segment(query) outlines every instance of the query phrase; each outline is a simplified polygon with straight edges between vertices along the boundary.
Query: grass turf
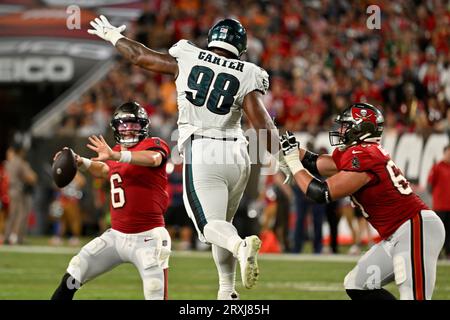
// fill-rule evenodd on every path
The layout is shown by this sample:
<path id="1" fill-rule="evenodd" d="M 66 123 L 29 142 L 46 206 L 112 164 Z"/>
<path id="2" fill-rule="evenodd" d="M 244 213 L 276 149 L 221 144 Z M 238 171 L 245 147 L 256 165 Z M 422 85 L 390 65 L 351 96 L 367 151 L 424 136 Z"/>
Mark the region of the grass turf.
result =
<path id="1" fill-rule="evenodd" d="M 242 299 L 249 300 L 293 300 L 312 299 L 324 300 L 348 299 L 341 285 L 346 274 L 355 264 L 354 262 L 320 261 L 297 261 L 285 256 L 279 258 L 272 256 L 266 258 L 263 254 L 259 261 L 261 272 L 260 279 L 256 287 L 250 290 L 243 288 L 238 276 L 237 289 Z M 19 252 L 12 250 L 0 250 L 0 299 L 49 299 L 60 280 L 73 253 L 67 253 Z M 187 299 L 202 300 L 211 300 L 216 298 L 217 286 L 217 276 L 215 266 L 209 253 L 175 253 L 170 259 L 169 284 L 169 298 L 179 300 Z M 143 299 L 141 283 L 137 270 L 131 264 L 124 264 L 92 281 L 83 286 L 76 295 L 75 299 Z M 433 299 L 450 299 L 450 264 L 439 264 L 438 268 L 436 288 Z M 397 288 L 391 284 L 386 288 L 398 296 Z"/>

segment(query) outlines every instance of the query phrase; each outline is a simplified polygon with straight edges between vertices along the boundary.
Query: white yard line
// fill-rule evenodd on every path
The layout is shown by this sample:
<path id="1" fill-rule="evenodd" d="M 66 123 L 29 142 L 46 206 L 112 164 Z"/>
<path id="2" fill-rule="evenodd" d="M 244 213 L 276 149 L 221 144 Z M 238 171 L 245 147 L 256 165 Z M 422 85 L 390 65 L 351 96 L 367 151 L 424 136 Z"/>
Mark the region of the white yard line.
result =
<path id="1" fill-rule="evenodd" d="M 323 262 L 357 262 L 360 256 L 356 256 L 343 254 L 333 255 L 321 254 L 323 255 L 309 254 L 259 254 L 259 260 L 286 261 L 300 261 Z M 39 254 L 76 254 L 81 248 L 42 246 L 8 246 L 2 245 L 0 248 L 0 256 L 4 252 Z M 212 254 L 208 251 L 173 251 L 172 256 L 175 257 L 200 258 L 210 258 Z M 438 260 L 438 266 L 450 266 L 450 260 Z"/>

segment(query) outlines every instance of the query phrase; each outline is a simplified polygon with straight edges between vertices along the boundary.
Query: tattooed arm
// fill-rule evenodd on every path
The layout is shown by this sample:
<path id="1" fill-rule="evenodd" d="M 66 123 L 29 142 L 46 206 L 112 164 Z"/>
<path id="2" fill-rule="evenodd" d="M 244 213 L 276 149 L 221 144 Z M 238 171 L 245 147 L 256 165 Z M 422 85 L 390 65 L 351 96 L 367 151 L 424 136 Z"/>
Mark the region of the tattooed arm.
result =
<path id="1" fill-rule="evenodd" d="M 90 22 L 91 26 L 95 29 L 89 29 L 88 33 L 96 35 L 103 39 L 112 43 L 120 53 L 123 56 L 131 62 L 145 69 L 159 73 L 171 74 L 176 77 L 178 73 L 178 65 L 176 59 L 170 55 L 151 50 L 142 44 L 127 38 L 120 33 L 125 30 L 126 26 L 114 27 L 109 22 L 102 14 L 100 18 L 96 18 Z"/>

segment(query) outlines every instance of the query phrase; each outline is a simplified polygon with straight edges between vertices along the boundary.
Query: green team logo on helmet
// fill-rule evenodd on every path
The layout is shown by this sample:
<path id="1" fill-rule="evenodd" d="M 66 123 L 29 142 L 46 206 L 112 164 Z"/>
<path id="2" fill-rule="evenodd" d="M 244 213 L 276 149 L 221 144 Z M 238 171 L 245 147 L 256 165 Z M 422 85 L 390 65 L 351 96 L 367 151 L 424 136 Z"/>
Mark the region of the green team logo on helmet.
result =
<path id="1" fill-rule="evenodd" d="M 228 51 L 232 53 L 238 57 L 247 50 L 247 38 L 246 31 L 240 22 L 234 19 L 223 19 L 215 24 L 208 32 L 208 48 L 214 47 L 223 49 Z"/>

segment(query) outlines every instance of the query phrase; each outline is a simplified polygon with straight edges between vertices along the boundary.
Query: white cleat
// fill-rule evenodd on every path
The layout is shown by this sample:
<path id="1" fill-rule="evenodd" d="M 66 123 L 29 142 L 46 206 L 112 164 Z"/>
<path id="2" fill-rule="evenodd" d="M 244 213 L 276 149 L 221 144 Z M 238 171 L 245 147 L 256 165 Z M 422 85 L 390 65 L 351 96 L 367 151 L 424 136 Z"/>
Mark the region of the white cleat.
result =
<path id="1" fill-rule="evenodd" d="M 234 292 L 224 291 L 219 291 L 218 293 L 217 300 L 240 300 L 239 294 L 237 292 L 233 291 Z"/>
<path id="2" fill-rule="evenodd" d="M 254 235 L 245 238 L 239 247 L 237 256 L 240 264 L 241 276 L 242 281 L 244 286 L 248 289 L 252 288 L 255 285 L 259 275 L 259 270 L 257 260 L 257 255 L 259 250 L 261 246 L 261 241 L 258 237 Z"/>

